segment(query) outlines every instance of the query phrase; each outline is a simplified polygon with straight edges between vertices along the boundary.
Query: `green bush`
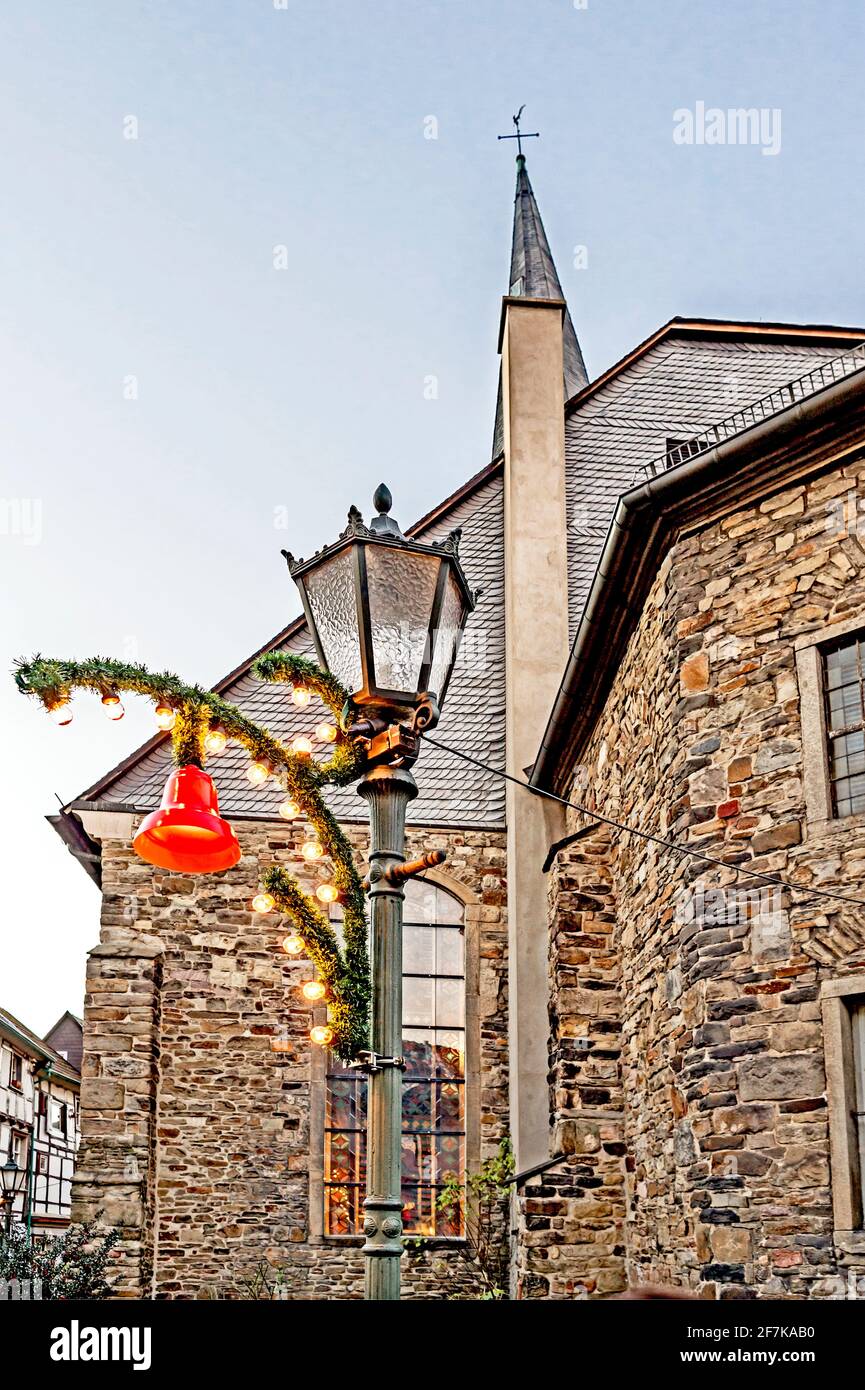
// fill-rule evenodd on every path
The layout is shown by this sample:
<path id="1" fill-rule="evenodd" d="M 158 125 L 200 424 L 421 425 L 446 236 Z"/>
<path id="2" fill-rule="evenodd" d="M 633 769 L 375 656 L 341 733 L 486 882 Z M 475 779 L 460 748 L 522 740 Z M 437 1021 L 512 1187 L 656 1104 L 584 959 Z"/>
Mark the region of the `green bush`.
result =
<path id="1" fill-rule="evenodd" d="M 119 1237 L 116 1231 L 100 1237 L 92 1223 L 72 1225 L 61 1234 L 35 1242 L 25 1233 L 12 1232 L 0 1238 L 0 1279 L 42 1280 L 42 1298 L 53 1300 L 96 1300 L 108 1298 L 110 1290 L 105 1278 L 105 1271 L 109 1256 Z"/>
<path id="2" fill-rule="evenodd" d="M 510 1137 L 504 1137 L 494 1157 L 484 1162 L 478 1171 L 467 1178 L 464 1188 L 456 1178 L 442 1186 L 436 1205 L 443 1211 L 462 1210 L 466 1244 L 466 1255 L 479 1275 L 481 1290 L 479 1299 L 491 1301 L 507 1300 L 508 1294 L 510 1247 L 508 1215 L 514 1166 Z"/>

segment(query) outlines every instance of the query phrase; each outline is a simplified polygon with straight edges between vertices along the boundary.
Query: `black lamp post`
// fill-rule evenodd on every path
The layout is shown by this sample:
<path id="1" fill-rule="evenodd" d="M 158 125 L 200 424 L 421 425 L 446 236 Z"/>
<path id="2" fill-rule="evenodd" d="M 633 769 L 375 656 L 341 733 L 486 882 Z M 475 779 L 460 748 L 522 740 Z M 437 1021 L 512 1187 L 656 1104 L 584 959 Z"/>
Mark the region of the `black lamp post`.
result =
<path id="1" fill-rule="evenodd" d="M 426 544 L 405 537 L 390 514 L 391 492 L 382 484 L 373 497 L 378 515 L 367 528 L 357 508 L 350 509 L 348 526 L 337 541 L 304 562 L 286 554 L 291 575 L 296 580 L 319 660 L 348 690 L 364 717 L 347 730 L 365 752 L 366 772 L 357 792 L 368 802 L 370 818 L 369 886 L 373 991 L 371 1052 L 361 1062 L 370 1077 L 367 1116 L 367 1192 L 364 1205 L 367 1300 L 399 1300 L 402 1245 L 401 1146 L 402 1074 L 402 915 L 405 878 L 443 855 L 405 864 L 405 820 L 407 804 L 418 794 L 411 768 L 419 753 L 420 732 L 437 724 L 467 618 L 475 604 L 458 559 L 459 530 L 438 543 Z"/>
<path id="2" fill-rule="evenodd" d="M 15 1198 L 21 1190 L 26 1174 L 24 1169 L 20 1168 L 12 1156 L 0 1168 L 0 1194 L 5 1211 L 5 1230 L 6 1236 L 10 1234 L 13 1212 L 13 1206 Z"/>

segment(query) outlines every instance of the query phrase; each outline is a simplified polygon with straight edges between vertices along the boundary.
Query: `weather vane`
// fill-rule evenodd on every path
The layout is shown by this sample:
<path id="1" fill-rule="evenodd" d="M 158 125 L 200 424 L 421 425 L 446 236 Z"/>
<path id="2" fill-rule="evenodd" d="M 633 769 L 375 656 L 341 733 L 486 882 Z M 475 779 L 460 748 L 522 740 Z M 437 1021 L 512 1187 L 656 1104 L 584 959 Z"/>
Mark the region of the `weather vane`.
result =
<path id="1" fill-rule="evenodd" d="M 525 105 L 524 103 L 512 118 L 516 134 L 498 135 L 498 140 L 516 139 L 518 143 L 518 157 L 522 155 L 521 139 L 526 138 L 539 138 L 539 132 L 520 132 L 520 121 Z"/>

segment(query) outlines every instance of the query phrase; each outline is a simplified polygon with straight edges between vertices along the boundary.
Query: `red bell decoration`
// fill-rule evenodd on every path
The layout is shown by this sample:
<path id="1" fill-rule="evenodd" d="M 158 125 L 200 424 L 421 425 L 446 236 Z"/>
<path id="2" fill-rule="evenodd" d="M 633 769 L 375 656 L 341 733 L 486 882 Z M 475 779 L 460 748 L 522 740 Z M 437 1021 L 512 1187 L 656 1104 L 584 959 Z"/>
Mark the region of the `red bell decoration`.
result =
<path id="1" fill-rule="evenodd" d="M 181 873 L 212 873 L 232 867 L 241 857 L 240 846 L 230 825 L 220 817 L 216 789 L 210 776 L 200 768 L 190 765 L 173 771 L 167 779 L 160 808 L 147 816 L 141 824 L 133 842 L 134 849 L 144 860 L 158 867 Z"/>

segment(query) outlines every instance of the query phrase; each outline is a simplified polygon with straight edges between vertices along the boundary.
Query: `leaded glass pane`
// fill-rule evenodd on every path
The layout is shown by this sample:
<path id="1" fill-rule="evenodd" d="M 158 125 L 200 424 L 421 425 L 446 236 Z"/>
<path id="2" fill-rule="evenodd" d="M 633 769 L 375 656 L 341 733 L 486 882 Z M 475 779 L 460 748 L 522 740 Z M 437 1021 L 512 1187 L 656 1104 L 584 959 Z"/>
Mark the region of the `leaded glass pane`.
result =
<path id="1" fill-rule="evenodd" d="M 441 975 L 449 975 L 460 976 L 464 975 L 464 938 L 461 930 L 453 928 L 437 928 L 435 933 L 436 941 L 436 974 Z"/>
<path id="2" fill-rule="evenodd" d="M 366 1079 L 353 1073 L 347 1077 L 334 1076 L 328 1089 L 327 1124 L 334 1129 L 349 1129 L 362 1128 L 365 1123 L 366 1107 Z"/>
<path id="3" fill-rule="evenodd" d="M 328 1185 L 325 1190 L 325 1209 L 327 1230 L 330 1235 L 354 1235 L 361 1227 L 363 1190 L 357 1187 L 350 1187 L 339 1185 Z"/>
<path id="4" fill-rule="evenodd" d="M 365 1148 L 362 1131 L 332 1131 L 327 1136 L 326 1164 L 329 1181 L 341 1184 L 364 1184 L 366 1179 L 365 1160 Z"/>
<path id="5" fill-rule="evenodd" d="M 463 904 L 450 893 L 429 880 L 410 879 L 405 886 L 404 922 L 462 926 L 463 920 Z"/>
<path id="6" fill-rule="evenodd" d="M 432 1187 L 403 1183 L 402 1189 L 403 1205 L 402 1213 L 404 1230 L 409 1235 L 431 1236 L 436 1234 L 436 1212 L 435 1205 L 437 1193 Z"/>
<path id="7" fill-rule="evenodd" d="M 403 934 L 403 969 L 406 974 L 433 974 L 435 969 L 436 947 L 435 931 L 431 927 L 406 925 Z"/>
<path id="8" fill-rule="evenodd" d="M 826 715 L 829 732 L 829 770 L 836 816 L 841 817 L 865 813 L 865 720 L 863 710 L 863 643 L 856 638 L 825 654 Z"/>
<path id="9" fill-rule="evenodd" d="M 395 547 L 367 545 L 366 560 L 371 628 L 376 682 L 378 687 L 412 694 L 417 693 L 420 674 L 426 649 L 436 587 L 441 560 L 436 556 L 428 556 Z"/>
<path id="10" fill-rule="evenodd" d="M 403 1041 L 403 1048 L 407 1063 L 407 1076 L 430 1075 L 449 1077 L 461 1077 L 464 1073 L 464 1029 L 440 1029 L 424 1028 L 414 1029 L 405 1027 Z"/>
<path id="11" fill-rule="evenodd" d="M 462 979 L 448 978 L 438 978 L 436 982 L 435 1005 L 435 1021 L 437 1025 L 448 1027 L 462 1027 L 464 1020 L 465 991 Z"/>
<path id="12" fill-rule="evenodd" d="M 435 1056 L 434 1049 L 435 1035 L 432 1029 L 413 1029 L 407 1026 L 403 1029 L 403 1052 L 406 1062 L 406 1076 L 410 1077 L 433 1074 L 435 1070 Z"/>
<path id="13" fill-rule="evenodd" d="M 437 1082 L 435 1089 L 435 1103 L 437 1119 L 437 1128 L 443 1131 L 453 1131 L 462 1132 L 465 1127 L 463 1109 L 463 1103 L 465 1091 L 464 1085 L 453 1082 Z"/>
<path id="14" fill-rule="evenodd" d="M 445 1077 L 463 1077 L 465 1070 L 464 1039 L 464 1030 L 438 1029 L 435 1035 L 434 1053 L 435 1057 L 436 1074 Z"/>
<path id="15" fill-rule="evenodd" d="M 406 977 L 403 983 L 403 1022 L 408 1025 L 433 1025 L 435 1021 L 435 982 L 433 978 L 417 977 Z"/>
<path id="16" fill-rule="evenodd" d="M 438 902 L 438 890 L 436 884 L 420 879 L 410 879 L 405 886 L 404 909 L 404 922 L 433 924 L 439 919 L 437 914 Z"/>
<path id="17" fill-rule="evenodd" d="M 352 548 L 347 548 L 321 563 L 304 577 L 303 581 L 329 671 L 353 694 L 363 688 L 354 575 L 354 554 Z"/>
<path id="18" fill-rule="evenodd" d="M 450 1134 L 436 1136 L 434 1143 L 433 1160 L 437 1185 L 442 1185 L 459 1177 L 463 1169 L 463 1139 L 461 1135 Z"/>

